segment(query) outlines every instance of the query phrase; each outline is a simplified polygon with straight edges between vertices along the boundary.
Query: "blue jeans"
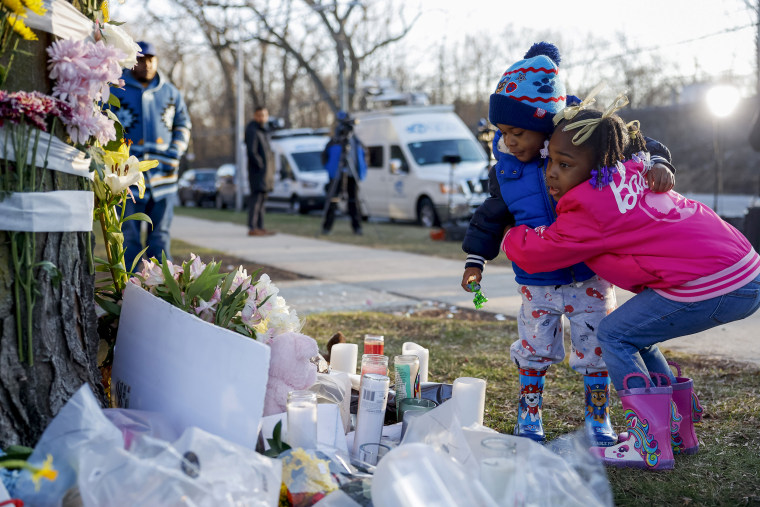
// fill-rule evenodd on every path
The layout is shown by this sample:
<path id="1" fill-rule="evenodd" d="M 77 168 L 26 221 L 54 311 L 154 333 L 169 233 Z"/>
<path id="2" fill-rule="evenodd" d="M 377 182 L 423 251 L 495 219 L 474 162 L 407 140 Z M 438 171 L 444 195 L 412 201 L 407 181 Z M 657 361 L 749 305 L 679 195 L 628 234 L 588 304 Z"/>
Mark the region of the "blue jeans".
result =
<path id="1" fill-rule="evenodd" d="M 625 303 L 602 320 L 598 329 L 598 337 L 611 380 L 617 390 L 623 389 L 623 378 L 630 373 L 639 372 L 647 376 L 655 372 L 665 374 L 675 383 L 675 378 L 665 358 L 656 344 L 674 338 L 700 332 L 730 322 L 748 317 L 760 307 L 760 275 L 754 280 L 730 293 L 700 302 L 680 302 L 667 299 L 650 289 L 646 289 Z M 630 388 L 645 387 L 644 380 L 639 377 L 632 377 L 626 385 Z"/>
<path id="2" fill-rule="evenodd" d="M 125 267 L 129 270 L 135 257 L 147 244 L 148 248 L 142 257 L 147 258 L 156 257 L 160 262 L 162 251 L 165 252 L 167 259 L 171 259 L 170 248 L 170 230 L 175 202 L 176 194 L 171 194 L 155 201 L 147 189 L 143 199 L 139 199 L 134 191 L 135 201 L 134 204 L 131 199 L 127 199 L 125 216 L 140 212 L 146 214 L 151 218 L 153 225 L 147 224 L 148 230 L 146 245 L 142 245 L 141 234 L 141 227 L 144 222 L 137 220 L 131 220 L 124 223 L 121 229 L 124 235 L 125 257 Z M 141 264 L 135 265 L 135 270 L 140 270 Z"/>

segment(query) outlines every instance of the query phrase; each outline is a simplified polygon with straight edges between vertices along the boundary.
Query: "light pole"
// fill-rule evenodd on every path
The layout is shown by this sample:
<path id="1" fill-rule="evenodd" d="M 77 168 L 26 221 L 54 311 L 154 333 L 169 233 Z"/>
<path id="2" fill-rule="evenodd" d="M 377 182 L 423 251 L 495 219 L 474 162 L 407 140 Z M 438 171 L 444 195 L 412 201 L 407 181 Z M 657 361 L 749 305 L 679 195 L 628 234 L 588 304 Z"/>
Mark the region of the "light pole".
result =
<path id="1" fill-rule="evenodd" d="M 738 104 L 739 98 L 739 92 L 734 86 L 722 84 L 711 87 L 706 94 L 705 98 L 708 108 L 713 116 L 713 138 L 714 152 L 716 164 L 714 190 L 714 196 L 713 211 L 718 212 L 718 199 L 722 191 L 723 152 L 722 147 L 722 126 L 721 121 L 732 113 Z"/>

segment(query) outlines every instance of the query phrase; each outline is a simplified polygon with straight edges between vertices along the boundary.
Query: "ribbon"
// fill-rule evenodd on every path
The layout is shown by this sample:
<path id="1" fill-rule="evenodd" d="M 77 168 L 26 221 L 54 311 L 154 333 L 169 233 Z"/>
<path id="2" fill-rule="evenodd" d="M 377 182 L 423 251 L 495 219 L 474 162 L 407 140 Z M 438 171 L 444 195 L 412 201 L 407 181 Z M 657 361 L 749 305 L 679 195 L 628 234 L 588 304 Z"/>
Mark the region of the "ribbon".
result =
<path id="1" fill-rule="evenodd" d="M 555 126 L 564 119 L 569 120 L 573 119 L 580 111 L 587 109 L 596 102 L 595 96 L 606 86 L 606 82 L 601 82 L 593 88 L 586 98 L 580 102 L 580 104 L 573 106 L 568 106 L 559 111 L 553 118 L 553 122 Z"/>
<path id="2" fill-rule="evenodd" d="M 630 103 L 627 97 L 622 91 L 606 109 L 599 118 L 591 118 L 574 122 L 567 125 L 562 129 L 565 131 L 580 129 L 572 139 L 572 143 L 577 146 L 583 143 L 589 138 L 601 121 L 611 116 Z M 573 118 L 581 109 L 572 114 Z"/>

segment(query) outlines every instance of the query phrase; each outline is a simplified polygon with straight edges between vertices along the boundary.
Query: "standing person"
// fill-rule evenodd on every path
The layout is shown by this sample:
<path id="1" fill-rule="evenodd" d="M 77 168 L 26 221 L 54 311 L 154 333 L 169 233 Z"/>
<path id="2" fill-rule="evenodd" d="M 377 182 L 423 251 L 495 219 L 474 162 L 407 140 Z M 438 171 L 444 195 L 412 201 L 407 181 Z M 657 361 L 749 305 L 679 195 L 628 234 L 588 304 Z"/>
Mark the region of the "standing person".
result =
<path id="1" fill-rule="evenodd" d="M 348 198 L 348 209 L 354 234 L 362 235 L 361 219 L 358 200 L 359 186 L 356 178 L 363 180 L 366 175 L 367 168 L 364 149 L 353 133 L 354 120 L 342 111 L 337 114 L 338 123 L 333 136 L 324 149 L 322 159 L 330 179 L 327 189 L 327 205 L 322 227 L 322 234 L 326 235 L 330 233 L 334 220 L 336 209 L 344 190 Z"/>
<path id="2" fill-rule="evenodd" d="M 547 226 L 555 220 L 555 202 L 547 192 L 544 176 L 545 163 L 540 154 L 553 128 L 552 115 L 565 107 L 567 99 L 564 84 L 559 74 L 560 53 L 554 45 L 541 41 L 533 45 L 521 60 L 512 65 L 501 77 L 494 93 L 490 96 L 489 119 L 499 130 L 496 134 L 493 151 L 498 163 L 489 172 L 489 196 L 476 211 L 467 229 L 462 248 L 468 254 L 461 285 L 470 292 L 469 282 L 481 282 L 484 264 L 498 255 L 505 228 L 514 224 L 525 224 L 532 227 Z M 522 300 L 518 323 L 518 338 L 510 347 L 511 357 L 519 370 L 520 388 L 515 434 L 539 441 L 546 439 L 541 417 L 545 375 L 549 366 L 563 361 L 565 356 L 562 315 L 570 321 L 572 347 L 569 366 L 584 376 L 585 402 L 583 406 L 586 434 L 594 445 L 611 446 L 618 441 L 609 419 L 609 378 L 596 334 L 599 323 L 616 305 L 614 287 L 581 263 L 542 273 L 526 273 L 519 262 L 511 259 Z M 664 164 L 658 164 L 652 172 L 650 184 L 659 192 L 673 187 L 672 173 Z M 667 149 L 657 144 L 669 159 Z"/>
<path id="3" fill-rule="evenodd" d="M 693 430 L 694 410 L 699 410 L 691 379 L 674 376 L 657 344 L 676 337 L 692 334 L 750 316 L 760 305 L 760 256 L 740 232 L 724 221 L 708 207 L 674 192 L 652 193 L 645 183 L 652 166 L 636 121 L 625 124 L 614 112 L 628 102 L 622 94 L 604 113 L 581 108 L 568 108 L 554 118 L 558 123 L 549 144 L 546 177 L 551 195 L 558 199 L 556 221 L 547 227 L 518 226 L 508 231 L 502 245 L 504 252 L 530 273 L 561 268 L 583 260 L 599 275 L 636 295 L 601 321 L 597 333 L 609 372 L 627 415 L 629 438 L 614 447 L 591 449 L 609 465 L 650 469 L 673 469 L 673 448 L 690 455 L 698 451 L 698 442 Z M 650 377 L 666 381 L 654 387 Z"/>
<path id="4" fill-rule="evenodd" d="M 268 135 L 268 126 L 269 114 L 267 108 L 261 105 L 255 108 L 253 120 L 247 126 L 245 132 L 245 140 L 248 165 L 248 172 L 250 192 L 248 211 L 248 236 L 265 236 L 275 233 L 264 228 L 264 219 L 267 196 L 273 189 L 275 166 L 272 152 L 270 147 Z"/>
<path id="5" fill-rule="evenodd" d="M 124 71 L 122 78 L 125 82 L 123 89 L 114 88 L 110 91 L 120 100 L 120 106 L 115 113 L 124 128 L 126 139 L 131 142 L 130 153 L 142 160 L 157 159 L 158 165 L 146 174 L 146 192 L 141 200 L 134 191 L 133 198 L 126 201 L 125 215 L 142 212 L 152 219 L 152 227 L 149 223 L 145 247 L 141 239 L 141 221 L 131 219 L 122 225 L 125 247 L 125 266 L 130 269 L 138 254 L 147 246 L 143 256 L 161 258 L 162 251 L 170 260 L 170 229 L 177 192 L 178 171 L 180 159 L 187 149 L 190 138 L 191 120 L 181 93 L 158 70 L 158 61 L 154 44 L 141 40 L 138 44 L 142 53 L 133 69 Z"/>

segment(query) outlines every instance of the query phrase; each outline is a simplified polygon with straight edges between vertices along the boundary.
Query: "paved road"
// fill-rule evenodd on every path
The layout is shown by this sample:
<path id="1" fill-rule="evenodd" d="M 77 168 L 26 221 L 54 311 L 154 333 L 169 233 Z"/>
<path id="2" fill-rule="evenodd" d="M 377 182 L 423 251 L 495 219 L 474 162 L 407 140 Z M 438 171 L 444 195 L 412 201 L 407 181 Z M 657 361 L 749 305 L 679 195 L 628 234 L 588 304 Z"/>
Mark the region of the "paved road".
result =
<path id="1" fill-rule="evenodd" d="M 472 296 L 460 288 L 463 262 L 416 254 L 350 245 L 319 239 L 284 234 L 262 237 L 248 237 L 246 227 L 226 222 L 210 221 L 175 215 L 171 235 L 188 243 L 219 250 L 249 261 L 272 266 L 311 277 L 306 280 L 275 282 L 284 298 L 302 315 L 326 311 L 351 310 L 385 310 L 433 303 L 472 309 Z M 669 341 L 664 348 L 715 357 L 746 361 L 760 365 L 760 311 L 750 318 L 701 333 Z M 520 298 L 512 271 L 509 267 L 487 266 L 481 285 L 489 300 L 486 306 L 489 312 L 515 317 L 519 309 Z M 618 289 L 617 294 L 619 305 L 633 294 Z"/>

